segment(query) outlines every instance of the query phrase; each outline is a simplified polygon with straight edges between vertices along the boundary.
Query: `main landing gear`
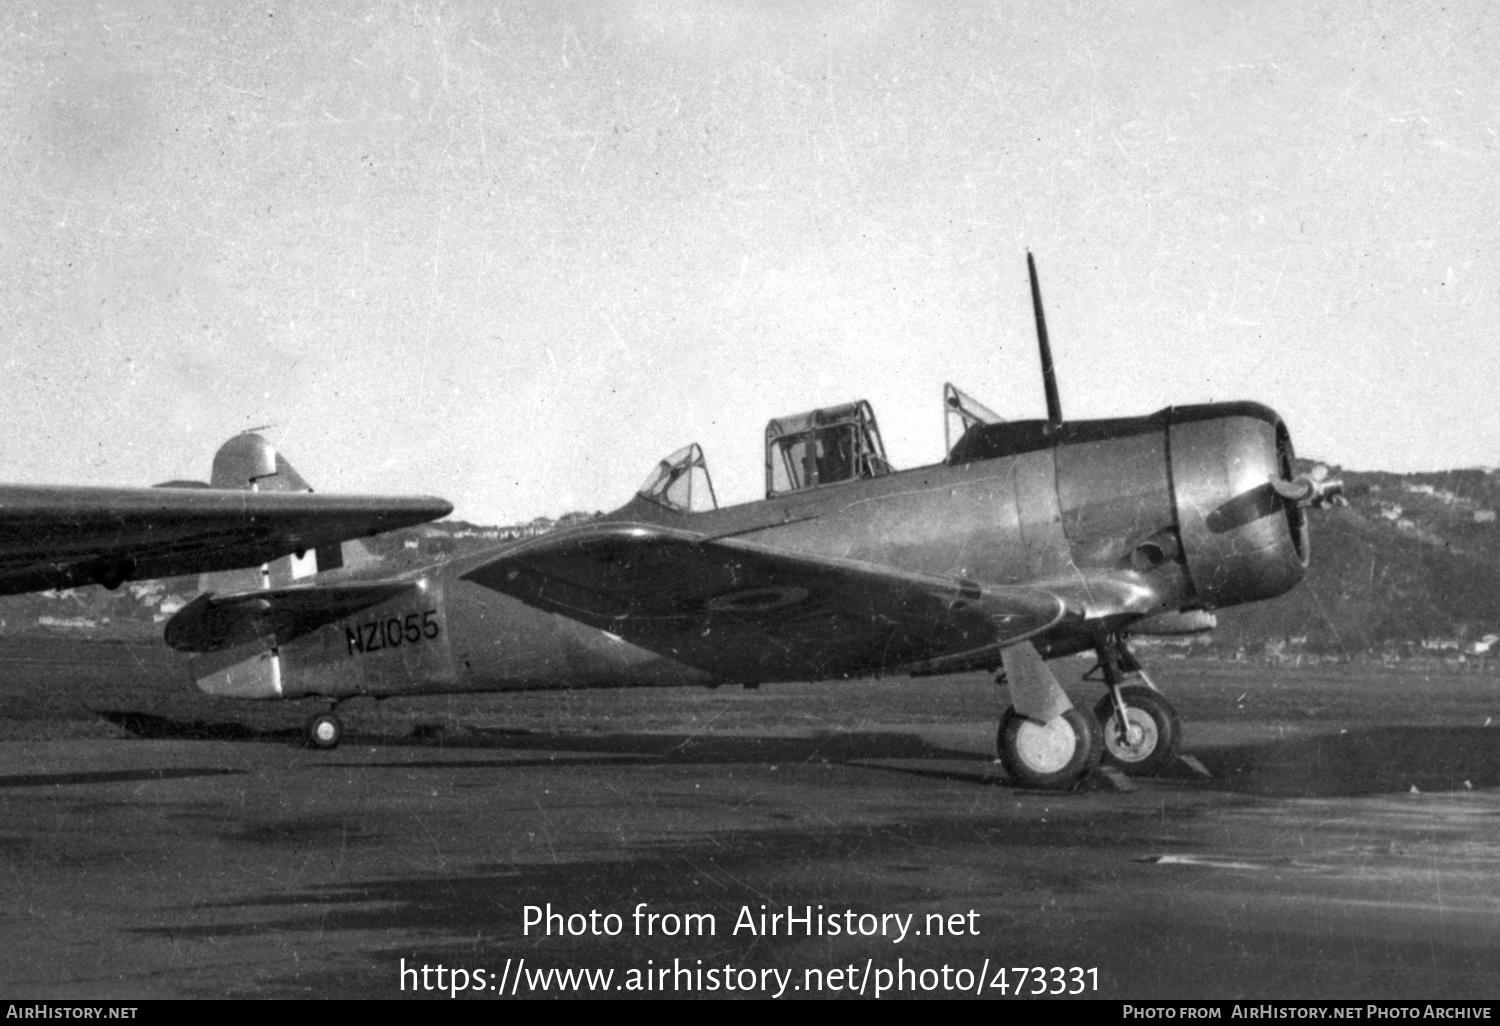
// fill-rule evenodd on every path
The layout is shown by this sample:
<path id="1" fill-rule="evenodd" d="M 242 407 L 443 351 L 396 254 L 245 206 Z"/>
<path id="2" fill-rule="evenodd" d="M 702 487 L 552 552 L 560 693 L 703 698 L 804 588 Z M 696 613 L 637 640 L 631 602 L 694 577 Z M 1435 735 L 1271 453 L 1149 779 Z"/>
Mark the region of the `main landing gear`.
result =
<path id="1" fill-rule="evenodd" d="M 1091 768 L 1099 763 L 1103 744 L 1102 730 L 1094 713 L 1085 708 L 1070 708 L 1048 722 L 1042 723 L 1020 714 L 1012 707 L 1005 712 L 1000 724 L 997 741 L 1000 760 L 1010 778 L 1023 786 L 1042 789 L 1065 789 L 1074 785 Z"/>
<path id="2" fill-rule="evenodd" d="M 342 738 L 343 728 L 341 721 L 336 714 L 334 707 L 325 712 L 315 714 L 306 721 L 304 732 L 307 745 L 315 749 L 330 750 L 337 747 Z"/>
<path id="3" fill-rule="evenodd" d="M 1028 643 L 1006 649 L 1000 681 L 1011 685 L 1012 705 L 1001 720 L 997 738 L 998 756 L 1008 775 L 1021 786 L 1048 789 L 1070 788 L 1102 761 L 1133 775 L 1153 775 L 1175 762 L 1180 742 L 1180 722 L 1171 704 L 1158 692 L 1119 636 L 1106 634 L 1096 644 L 1100 665 L 1084 677 L 1091 680 L 1098 671 L 1110 693 L 1092 710 L 1073 706 L 1034 646 Z M 1138 677 L 1143 684 L 1124 684 L 1130 677 Z"/>
<path id="4" fill-rule="evenodd" d="M 1099 661 L 1097 669 L 1110 692 L 1095 706 L 1095 714 L 1103 730 L 1103 757 L 1105 762 L 1116 766 L 1133 775 L 1150 776 L 1165 770 L 1177 759 L 1182 729 L 1176 710 L 1159 692 L 1121 639 L 1111 634 L 1096 647 Z M 1130 677 L 1137 677 L 1144 683 L 1127 685 L 1122 682 Z M 1095 679 L 1092 671 L 1084 679 Z"/>

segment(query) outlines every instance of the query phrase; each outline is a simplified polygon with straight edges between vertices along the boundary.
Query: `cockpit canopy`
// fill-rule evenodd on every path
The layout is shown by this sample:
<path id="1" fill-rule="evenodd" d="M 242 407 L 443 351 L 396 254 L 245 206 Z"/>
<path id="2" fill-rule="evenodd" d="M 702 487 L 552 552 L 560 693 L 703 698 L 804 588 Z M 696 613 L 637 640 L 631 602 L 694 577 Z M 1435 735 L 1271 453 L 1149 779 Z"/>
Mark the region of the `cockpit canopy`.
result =
<path id="1" fill-rule="evenodd" d="M 675 452 L 660 462 L 638 491 L 638 495 L 675 512 L 688 513 L 702 512 L 717 509 L 717 502 L 702 450 L 696 442 Z"/>
<path id="2" fill-rule="evenodd" d="M 844 482 L 885 476 L 894 472 L 886 456 L 872 407 L 867 400 L 770 420 L 766 429 L 766 490 L 769 498 Z M 636 494 L 676 513 L 697 513 L 719 508 L 701 447 L 695 443 L 680 449 L 658 463 Z M 1006 425 L 1004 419 L 949 383 L 943 391 L 949 465 L 986 457 L 995 444 L 994 431 L 1014 427 L 1029 440 L 1033 421 Z M 1051 426 L 1046 422 L 1033 422 L 1043 432 Z"/>
<path id="3" fill-rule="evenodd" d="M 840 482 L 879 477 L 891 473 L 872 408 L 866 400 L 772 420 L 766 428 L 766 482 L 768 498 Z"/>
<path id="4" fill-rule="evenodd" d="M 987 433 L 985 428 L 1006 423 L 1005 419 L 950 383 L 944 385 L 945 444 L 948 454 L 946 461 L 950 466 L 965 463 L 975 458 Z"/>

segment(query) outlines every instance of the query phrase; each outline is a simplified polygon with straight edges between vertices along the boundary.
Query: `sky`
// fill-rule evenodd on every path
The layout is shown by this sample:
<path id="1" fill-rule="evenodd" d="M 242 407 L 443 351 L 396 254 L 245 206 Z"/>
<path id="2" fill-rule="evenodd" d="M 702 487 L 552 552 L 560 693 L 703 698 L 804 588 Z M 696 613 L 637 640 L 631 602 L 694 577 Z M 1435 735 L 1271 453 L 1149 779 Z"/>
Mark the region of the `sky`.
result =
<path id="1" fill-rule="evenodd" d="M 828 2 L 213 3 L 16 1 L 0 8 L 0 481 L 128 485 L 207 476 L 213 450 L 235 432 L 258 427 L 320 491 L 442 495 L 469 521 L 503 523 L 621 506 L 662 456 L 694 440 L 703 446 L 721 503 L 762 496 L 764 427 L 772 417 L 869 398 L 895 466 L 916 467 L 943 458 L 942 385 L 949 380 L 1011 420 L 1045 415 L 1024 259 L 1038 259 L 1064 414 L 1070 419 L 1148 414 L 1169 405 L 1252 398 L 1282 413 L 1300 454 L 1363 470 L 1411 471 L 1500 464 L 1500 135 L 1500 11 L 1488 0 L 1036 3 Z"/>

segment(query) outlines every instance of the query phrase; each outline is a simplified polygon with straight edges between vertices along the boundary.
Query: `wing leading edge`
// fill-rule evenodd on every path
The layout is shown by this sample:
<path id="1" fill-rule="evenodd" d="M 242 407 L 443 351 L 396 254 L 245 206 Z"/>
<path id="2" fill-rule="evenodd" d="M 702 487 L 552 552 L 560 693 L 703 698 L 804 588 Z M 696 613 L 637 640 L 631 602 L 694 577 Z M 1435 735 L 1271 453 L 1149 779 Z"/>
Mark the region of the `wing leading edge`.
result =
<path id="1" fill-rule="evenodd" d="M 0 595 L 99 583 L 112 587 L 129 580 L 212 572 L 257 565 L 288 555 L 437 519 L 453 511 L 450 504 L 438 498 L 334 495 L 199 488 L 101 488 L 20 486 L 0 486 Z"/>
<path id="2" fill-rule="evenodd" d="M 635 644 L 739 683 L 879 673 L 940 656 L 1013 644 L 1049 629 L 1068 616 L 1065 601 L 1042 587 L 985 587 L 969 581 L 763 547 L 733 537 L 710 540 L 689 532 L 642 524 L 607 524 L 543 537 L 516 547 L 462 575 L 465 579 L 543 609 L 618 635 Z"/>

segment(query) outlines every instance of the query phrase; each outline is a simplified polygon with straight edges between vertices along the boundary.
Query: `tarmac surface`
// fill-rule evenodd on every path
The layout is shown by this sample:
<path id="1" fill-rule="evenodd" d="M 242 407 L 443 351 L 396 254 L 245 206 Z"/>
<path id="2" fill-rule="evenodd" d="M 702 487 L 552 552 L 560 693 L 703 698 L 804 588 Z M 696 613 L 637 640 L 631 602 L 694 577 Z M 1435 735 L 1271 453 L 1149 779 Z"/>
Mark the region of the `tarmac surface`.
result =
<path id="1" fill-rule="evenodd" d="M 461 968 L 469 997 L 588 995 L 589 982 L 537 978 L 549 969 L 613 970 L 592 993 L 698 996 L 877 996 L 1014 996 L 1040 989 L 1111 998 L 1500 998 L 1500 680 L 1494 673 L 1350 666 L 1293 668 L 1158 660 L 1153 669 L 1186 721 L 1184 750 L 1199 764 L 1121 791 L 1105 776 L 1076 794 L 1012 788 L 990 758 L 1001 694 L 983 675 L 696 691 L 564 692 L 347 704 L 347 742 L 331 753 L 299 747 L 299 724 L 313 706 L 241 704 L 198 697 L 156 649 L 25 641 L 0 647 L 0 996 L 46 998 L 449 996 Z M 1070 661 L 1058 667 L 1065 683 L 1087 667 Z M 1072 691 L 1092 705 L 1094 684 Z"/>

